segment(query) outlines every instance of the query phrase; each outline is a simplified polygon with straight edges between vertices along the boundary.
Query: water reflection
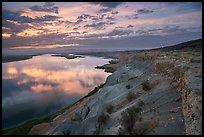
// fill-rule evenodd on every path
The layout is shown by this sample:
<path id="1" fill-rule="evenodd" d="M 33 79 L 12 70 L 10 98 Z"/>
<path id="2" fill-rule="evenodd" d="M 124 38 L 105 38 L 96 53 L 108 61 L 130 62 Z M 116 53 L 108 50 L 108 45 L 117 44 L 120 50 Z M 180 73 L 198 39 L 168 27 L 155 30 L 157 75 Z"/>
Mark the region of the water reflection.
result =
<path id="1" fill-rule="evenodd" d="M 106 78 L 109 74 L 102 71 L 104 70 L 94 69 L 95 66 L 105 64 L 110 60 L 106 59 L 98 58 L 94 57 L 78 58 L 70 60 L 62 57 L 56 57 L 48 55 L 34 56 L 33 59 L 15 62 L 5 63 L 2 64 L 2 80 L 3 90 L 2 94 L 3 120 L 3 127 L 7 127 L 37 116 L 40 116 L 54 111 L 65 105 L 70 104 L 74 102 L 78 99 L 85 95 L 90 91 L 96 86 L 104 82 Z"/>

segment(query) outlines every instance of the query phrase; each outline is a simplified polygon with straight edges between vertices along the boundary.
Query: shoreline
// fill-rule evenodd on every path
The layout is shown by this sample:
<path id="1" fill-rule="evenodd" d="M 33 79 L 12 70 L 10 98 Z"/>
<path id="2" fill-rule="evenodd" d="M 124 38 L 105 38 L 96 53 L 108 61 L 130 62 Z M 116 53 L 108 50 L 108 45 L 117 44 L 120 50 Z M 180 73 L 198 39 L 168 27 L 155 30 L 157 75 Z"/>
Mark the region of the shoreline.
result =
<path id="1" fill-rule="evenodd" d="M 2 129 L 2 131 L 3 135 L 7 135 L 16 134 L 17 131 L 18 133 L 19 128 L 26 128 L 28 127 L 30 129 L 35 125 L 46 122 L 50 122 L 58 116 L 65 112 L 67 110 L 81 102 L 90 96 L 94 95 L 99 89 L 103 87 L 105 83 L 102 84 L 98 86 L 97 86 L 85 96 L 81 98 L 75 102 L 67 106 L 63 107 L 57 111 L 50 114 L 45 115 L 40 117 L 33 118 L 31 119 L 16 125 L 8 128 Z M 30 130 L 21 132 L 21 134 L 25 135 L 29 133 Z M 32 125 L 32 127 L 30 127 L 30 122 Z M 31 123 L 35 122 L 35 124 L 33 124 Z"/>
<path id="2" fill-rule="evenodd" d="M 57 124 L 57 128 L 53 128 L 50 123 L 34 125 L 28 134 L 66 134 L 67 131 L 62 131 L 66 127 L 71 127 L 67 129 L 71 134 L 93 134 L 93 127 L 82 132 L 80 129 L 85 129 L 90 124 L 95 126 L 98 116 L 104 111 L 105 111 L 110 102 L 114 107 L 112 113 L 106 114 L 110 117 L 110 121 L 114 121 L 126 108 L 131 108 L 132 105 L 138 105 L 136 104 L 142 100 L 143 104 L 141 107 L 143 113 L 142 118 L 149 120 L 147 125 L 152 131 L 147 130 L 144 134 L 164 134 L 168 131 L 169 134 L 201 134 L 200 118 L 203 119 L 199 112 L 200 110 L 200 100 L 202 104 L 202 98 L 200 98 L 200 93 L 202 97 L 202 85 L 197 87 L 192 83 L 190 77 L 194 78 L 194 76 L 201 75 L 195 79 L 202 80 L 202 73 L 197 74 L 197 70 L 200 69 L 200 62 L 202 68 L 202 54 L 200 54 L 202 46 L 202 40 L 200 44 L 189 47 L 185 45 L 185 43 L 180 45 L 184 45 L 180 50 L 180 47 L 171 47 L 171 51 L 167 48 L 162 48 L 150 50 L 146 50 L 139 52 L 129 51 L 131 52 L 118 52 L 114 54 L 106 54 L 106 56 L 113 56 L 119 59 L 119 62 L 115 64 L 104 64 L 108 67 L 113 67 L 116 71 L 107 78 L 104 86 L 98 90 L 99 92 L 86 101 L 88 102 L 79 103 L 80 107 L 75 108 L 71 107 L 61 115 L 51 120 L 53 120 L 52 124 Z M 67 124 L 65 124 L 59 119 L 68 115 L 69 109 L 74 108 L 70 113 L 75 117 L 73 120 L 80 123 L 80 121 L 76 116 L 82 118 L 83 123 L 83 127 L 79 124 L 77 129 L 72 128 L 72 119 L 67 118 Z M 99 134 L 116 134 L 119 128 L 115 123 L 108 122 L 109 126 L 104 125 L 104 131 L 99 130 Z M 145 80 L 150 83 L 150 91 L 144 91 L 141 86 L 145 86 L 141 83 Z M 163 120 L 171 117 L 175 119 L 181 118 L 180 120 L 172 122 L 173 121 Z M 195 113 L 198 120 L 192 119 L 191 112 Z M 154 97 L 161 96 L 167 98 L 162 101 Z M 132 98 L 131 101 L 127 98 L 129 94 L 127 93 L 134 93 L 130 97 Z M 188 107 L 191 105 L 189 112 L 186 111 L 186 107 Z M 170 128 L 161 123 L 170 124 Z M 147 124 L 142 119 L 141 125 Z M 183 74 L 188 74 L 192 71 L 194 72 L 189 76 Z M 83 114 L 79 114 L 77 113 L 83 109 Z M 87 106 L 88 106 L 92 109 L 87 112 Z M 155 111 L 161 115 L 155 116 Z M 147 115 L 152 115 L 154 119 L 152 119 Z M 160 122 L 153 123 L 160 118 Z M 190 83 L 184 83 L 186 79 Z M 194 89 L 188 89 L 190 85 Z M 164 108 L 160 106 L 166 103 Z M 192 111 L 198 106 L 198 110 Z M 166 89 L 170 90 L 165 90 L 164 85 L 167 85 Z M 95 112 L 95 111 L 98 107 L 99 112 Z M 197 93 L 191 92 L 188 90 L 195 91 Z M 193 67 L 198 67 L 195 71 Z M 188 65 L 188 69 L 186 69 L 186 65 Z M 170 98 L 171 102 L 167 102 Z M 149 102 L 153 99 L 153 103 Z M 151 107 L 151 111 L 147 110 Z M 165 116 L 162 112 L 165 111 Z M 180 124 L 180 127 L 175 126 Z M 138 97 L 134 98 L 136 94 Z M 155 102 L 161 102 L 156 104 Z M 83 118 L 83 115 L 87 116 Z M 45 128 L 49 128 L 49 131 Z"/>
<path id="3" fill-rule="evenodd" d="M 97 86 L 91 91 L 86 95 L 75 102 L 67 106 L 63 107 L 57 111 L 50 114 L 49 114 L 42 116 L 33 118 L 25 121 L 16 125 L 6 128 L 2 129 L 3 135 L 12 134 L 13 134 L 14 131 L 14 135 L 15 134 L 19 128 L 25 127 L 27 128 L 28 126 L 30 130 L 34 125 L 35 125 L 46 122 L 50 122 L 58 116 L 65 112 L 65 111 L 69 109 L 78 103 L 82 102 L 85 99 L 94 94 L 101 88 L 106 84 L 104 83 L 103 83 Z M 80 57 L 81 58 L 85 58 L 82 56 L 78 56 L 76 55 L 68 57 L 67 56 L 66 54 L 60 54 L 55 56 L 60 57 L 64 57 L 68 59 L 72 59 Z M 28 56 L 23 56 L 21 59 L 23 60 L 18 60 L 20 61 L 25 60 L 27 59 L 22 59 L 24 57 L 28 57 L 39 56 L 37 55 L 30 55 Z M 31 127 L 30 127 L 30 123 L 32 123 L 35 122 L 35 124 L 31 124 L 33 126 Z M 28 134 L 28 132 L 24 132 L 24 130 L 22 133 Z M 18 55 L 16 56 L 21 57 L 22 56 Z M 110 73 L 112 72 L 108 72 L 106 73 Z M 16 57 L 15 56 L 11 56 L 14 57 Z M 51 55 L 54 56 L 56 55 Z M 13 62 L 15 59 L 12 61 Z M 103 64 L 106 65 L 108 64 Z M 96 57 L 98 57 L 97 55 Z"/>

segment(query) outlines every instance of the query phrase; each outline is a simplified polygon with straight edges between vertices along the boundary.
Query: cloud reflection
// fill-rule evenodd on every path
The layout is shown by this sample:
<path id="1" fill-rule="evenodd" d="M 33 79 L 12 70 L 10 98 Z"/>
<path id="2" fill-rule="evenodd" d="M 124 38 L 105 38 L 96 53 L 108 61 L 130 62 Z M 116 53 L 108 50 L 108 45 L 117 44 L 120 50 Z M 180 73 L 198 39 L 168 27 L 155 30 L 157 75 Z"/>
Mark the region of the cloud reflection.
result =
<path id="1" fill-rule="evenodd" d="M 92 90 L 96 86 L 104 82 L 106 78 L 109 74 L 102 71 L 104 70 L 94 69 L 95 66 L 104 64 L 108 63 L 109 59 L 104 59 L 93 57 L 88 57 L 80 59 L 69 60 L 65 58 L 61 57 L 56 57 L 48 55 L 43 55 L 34 57 L 30 60 L 20 61 L 18 62 L 4 63 L 2 69 L 3 79 L 3 90 L 2 99 L 3 114 L 5 119 L 2 120 L 8 123 L 12 124 L 20 122 L 18 120 L 14 120 L 17 116 L 20 119 L 24 120 L 27 118 L 22 118 L 26 112 L 36 111 L 31 117 L 38 115 L 46 114 L 61 107 L 72 103 Z M 10 113 L 14 107 L 17 112 L 13 113 Z"/>

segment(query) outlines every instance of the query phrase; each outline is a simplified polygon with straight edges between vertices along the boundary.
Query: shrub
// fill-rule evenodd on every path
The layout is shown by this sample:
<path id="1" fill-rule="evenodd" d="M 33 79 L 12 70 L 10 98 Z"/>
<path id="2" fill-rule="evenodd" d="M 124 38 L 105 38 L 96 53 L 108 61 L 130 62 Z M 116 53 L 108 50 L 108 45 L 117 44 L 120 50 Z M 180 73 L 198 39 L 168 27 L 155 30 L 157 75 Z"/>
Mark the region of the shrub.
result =
<path id="1" fill-rule="evenodd" d="M 109 116 L 104 114 L 103 112 L 98 118 L 98 125 L 96 127 L 96 131 L 95 129 L 94 134 L 98 135 L 103 131 L 103 127 L 106 123 L 109 118 Z"/>
<path id="2" fill-rule="evenodd" d="M 145 72 L 140 75 L 143 75 L 147 72 Z"/>
<path id="3" fill-rule="evenodd" d="M 139 106 L 143 106 L 145 103 L 141 100 L 138 102 Z"/>
<path id="4" fill-rule="evenodd" d="M 95 131 L 94 132 L 95 135 L 99 135 L 102 131 L 102 128 L 99 126 L 97 126 Z"/>
<path id="5" fill-rule="evenodd" d="M 130 101 L 131 101 L 136 98 L 136 94 L 131 92 L 129 92 L 127 96 L 127 100 Z"/>
<path id="6" fill-rule="evenodd" d="M 103 112 L 98 118 L 98 122 L 100 126 L 103 125 L 105 125 L 107 121 L 109 118 L 109 116 L 104 114 Z"/>
<path id="7" fill-rule="evenodd" d="M 141 112 L 140 114 L 141 109 L 142 108 L 138 107 L 132 106 L 134 107 L 127 108 L 127 110 L 122 112 L 121 117 L 121 124 L 122 128 L 119 130 L 119 134 L 127 134 L 132 135 L 134 126 L 136 122 L 137 121 L 141 121 L 142 117 L 141 119 Z"/>
<path id="8" fill-rule="evenodd" d="M 143 90 L 147 91 L 151 89 L 150 85 L 147 79 L 146 81 L 145 81 L 142 83 L 141 83 Z"/>
<path id="9" fill-rule="evenodd" d="M 126 85 L 126 88 L 129 89 L 130 89 L 130 85 Z"/>
<path id="10" fill-rule="evenodd" d="M 109 104 L 109 106 L 107 107 L 107 111 L 110 115 L 113 111 L 114 109 L 114 106 L 111 104 Z"/>
<path id="11" fill-rule="evenodd" d="M 115 70 L 111 67 L 105 67 L 105 72 L 113 73 Z"/>
<path id="12" fill-rule="evenodd" d="M 111 64 L 116 64 L 120 62 L 117 60 L 112 60 L 108 62 Z"/>
<path id="13" fill-rule="evenodd" d="M 138 77 L 137 75 L 136 77 L 132 77 L 128 79 L 128 81 L 134 79 Z"/>

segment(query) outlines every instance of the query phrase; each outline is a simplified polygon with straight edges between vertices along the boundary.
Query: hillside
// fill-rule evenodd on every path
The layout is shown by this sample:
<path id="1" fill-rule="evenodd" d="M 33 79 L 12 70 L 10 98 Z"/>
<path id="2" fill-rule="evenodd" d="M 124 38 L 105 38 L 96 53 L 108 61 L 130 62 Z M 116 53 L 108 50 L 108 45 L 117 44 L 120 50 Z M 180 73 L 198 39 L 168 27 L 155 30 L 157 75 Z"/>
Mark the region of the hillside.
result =
<path id="1" fill-rule="evenodd" d="M 29 132 L 30 135 L 74 135 L 79 134 L 83 135 L 94 134 L 109 135 L 124 134 L 129 135 L 133 134 L 140 135 L 181 135 L 190 134 L 202 135 L 202 39 L 199 40 L 191 41 L 172 46 L 155 49 L 138 51 L 133 51 L 102 53 L 96 55 L 100 56 L 113 57 L 115 60 L 103 66 L 97 67 L 114 72 L 107 79 L 104 85 L 94 94 L 76 103 L 59 115 L 50 121 L 35 125 Z"/>

